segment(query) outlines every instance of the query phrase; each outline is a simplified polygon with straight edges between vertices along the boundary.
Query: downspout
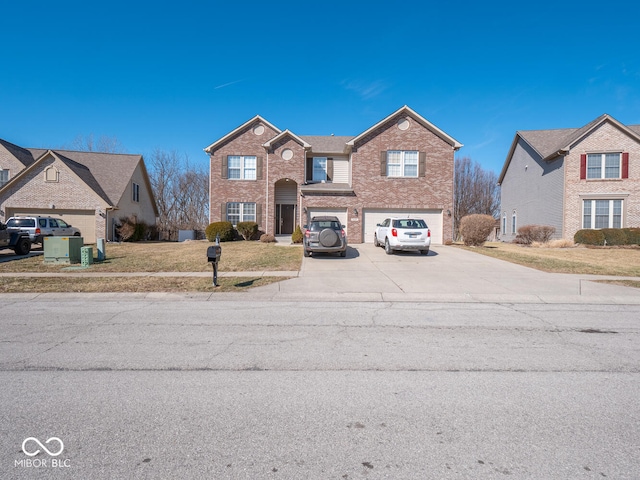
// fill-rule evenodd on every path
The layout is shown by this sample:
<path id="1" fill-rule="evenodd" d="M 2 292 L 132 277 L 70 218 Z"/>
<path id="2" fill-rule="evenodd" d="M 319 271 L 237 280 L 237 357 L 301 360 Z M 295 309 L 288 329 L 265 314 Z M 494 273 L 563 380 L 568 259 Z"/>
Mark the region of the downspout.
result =
<path id="1" fill-rule="evenodd" d="M 264 211 L 265 217 L 265 233 L 269 233 L 269 221 L 270 217 L 269 198 L 269 153 L 268 149 L 264 149 L 266 150 L 266 173 L 265 177 L 266 183 L 266 192 L 265 213 Z"/>

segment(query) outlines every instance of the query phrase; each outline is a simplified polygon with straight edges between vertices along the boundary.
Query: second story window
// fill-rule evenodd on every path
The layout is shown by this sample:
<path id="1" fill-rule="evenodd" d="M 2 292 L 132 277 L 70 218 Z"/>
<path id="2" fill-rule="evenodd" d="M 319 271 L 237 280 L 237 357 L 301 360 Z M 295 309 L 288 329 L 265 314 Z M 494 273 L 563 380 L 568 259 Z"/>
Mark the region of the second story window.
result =
<path id="1" fill-rule="evenodd" d="M 135 183 L 132 183 L 132 201 L 138 203 L 140 198 L 140 193 L 139 184 Z"/>
<path id="2" fill-rule="evenodd" d="M 0 187 L 1 187 L 8 182 L 9 178 L 9 170 L 5 169 L 0 169 Z"/>
<path id="3" fill-rule="evenodd" d="M 228 178 L 233 179 L 256 180 L 256 176 L 257 156 L 240 156 L 234 155 L 228 157 Z"/>
<path id="4" fill-rule="evenodd" d="M 313 157 L 313 162 L 312 181 L 316 182 L 327 181 L 327 157 Z"/>
<path id="5" fill-rule="evenodd" d="M 392 150 L 387 152 L 387 176 L 392 177 L 418 177 L 418 151 L 396 151 Z"/>
<path id="6" fill-rule="evenodd" d="M 601 154 L 587 154 L 587 179 L 616 179 L 621 178 L 621 153 L 605 153 Z"/>

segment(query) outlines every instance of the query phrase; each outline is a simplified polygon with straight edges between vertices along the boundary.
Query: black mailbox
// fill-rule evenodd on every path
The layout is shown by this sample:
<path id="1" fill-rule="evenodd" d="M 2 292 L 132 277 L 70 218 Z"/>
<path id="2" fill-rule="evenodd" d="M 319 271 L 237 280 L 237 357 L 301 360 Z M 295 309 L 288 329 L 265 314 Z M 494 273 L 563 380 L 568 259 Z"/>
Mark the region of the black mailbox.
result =
<path id="1" fill-rule="evenodd" d="M 217 278 L 217 269 L 218 265 L 221 255 L 221 246 L 218 244 L 213 246 L 208 247 L 207 254 L 208 262 L 212 264 L 213 270 L 213 286 L 218 287 Z"/>
<path id="2" fill-rule="evenodd" d="M 218 263 L 221 256 L 221 246 L 217 245 L 213 246 L 208 247 L 207 252 L 208 262 L 213 262 Z"/>

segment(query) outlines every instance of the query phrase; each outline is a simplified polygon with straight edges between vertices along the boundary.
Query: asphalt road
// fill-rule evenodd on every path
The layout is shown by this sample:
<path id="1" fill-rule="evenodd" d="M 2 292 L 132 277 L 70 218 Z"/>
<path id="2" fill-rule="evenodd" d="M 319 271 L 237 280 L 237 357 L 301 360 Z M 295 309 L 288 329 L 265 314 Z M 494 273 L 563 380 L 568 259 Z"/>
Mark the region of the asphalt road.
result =
<path id="1" fill-rule="evenodd" d="M 305 302 L 157 299 L 124 296 L 114 297 L 68 296 L 26 299 L 4 296 L 0 334 L 0 478 L 339 479 L 459 479 L 637 478 L 640 471 L 640 390 L 639 305 L 376 302 Z"/>

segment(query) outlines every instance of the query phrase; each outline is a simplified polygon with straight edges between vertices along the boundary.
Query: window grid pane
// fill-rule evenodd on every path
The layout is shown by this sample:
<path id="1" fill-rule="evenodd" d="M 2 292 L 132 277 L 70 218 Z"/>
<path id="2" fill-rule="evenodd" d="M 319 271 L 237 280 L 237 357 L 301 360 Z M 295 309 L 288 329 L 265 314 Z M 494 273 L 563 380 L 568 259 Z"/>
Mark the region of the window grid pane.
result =
<path id="1" fill-rule="evenodd" d="M 616 153 L 610 153 L 605 155 L 605 178 L 620 178 L 620 154 Z"/>
<path id="2" fill-rule="evenodd" d="M 584 200 L 583 205 L 584 210 L 583 215 L 583 228 L 588 229 L 592 228 L 591 227 L 592 204 L 592 200 Z"/>
<path id="3" fill-rule="evenodd" d="M 597 179 L 602 177 L 601 173 L 602 167 L 602 155 L 598 154 L 589 154 L 587 158 L 587 179 Z"/>
<path id="4" fill-rule="evenodd" d="M 613 209 L 612 228 L 622 228 L 622 200 L 613 200 Z"/>
<path id="5" fill-rule="evenodd" d="M 244 158 L 244 174 L 243 178 L 250 180 L 256 180 L 256 156 L 249 156 Z"/>
<path id="6" fill-rule="evenodd" d="M 595 200 L 595 229 L 605 228 L 609 228 L 609 208 L 610 200 Z"/>
<path id="7" fill-rule="evenodd" d="M 242 221 L 246 222 L 249 221 L 256 221 L 256 204 L 254 203 L 244 203 L 243 206 Z"/>

